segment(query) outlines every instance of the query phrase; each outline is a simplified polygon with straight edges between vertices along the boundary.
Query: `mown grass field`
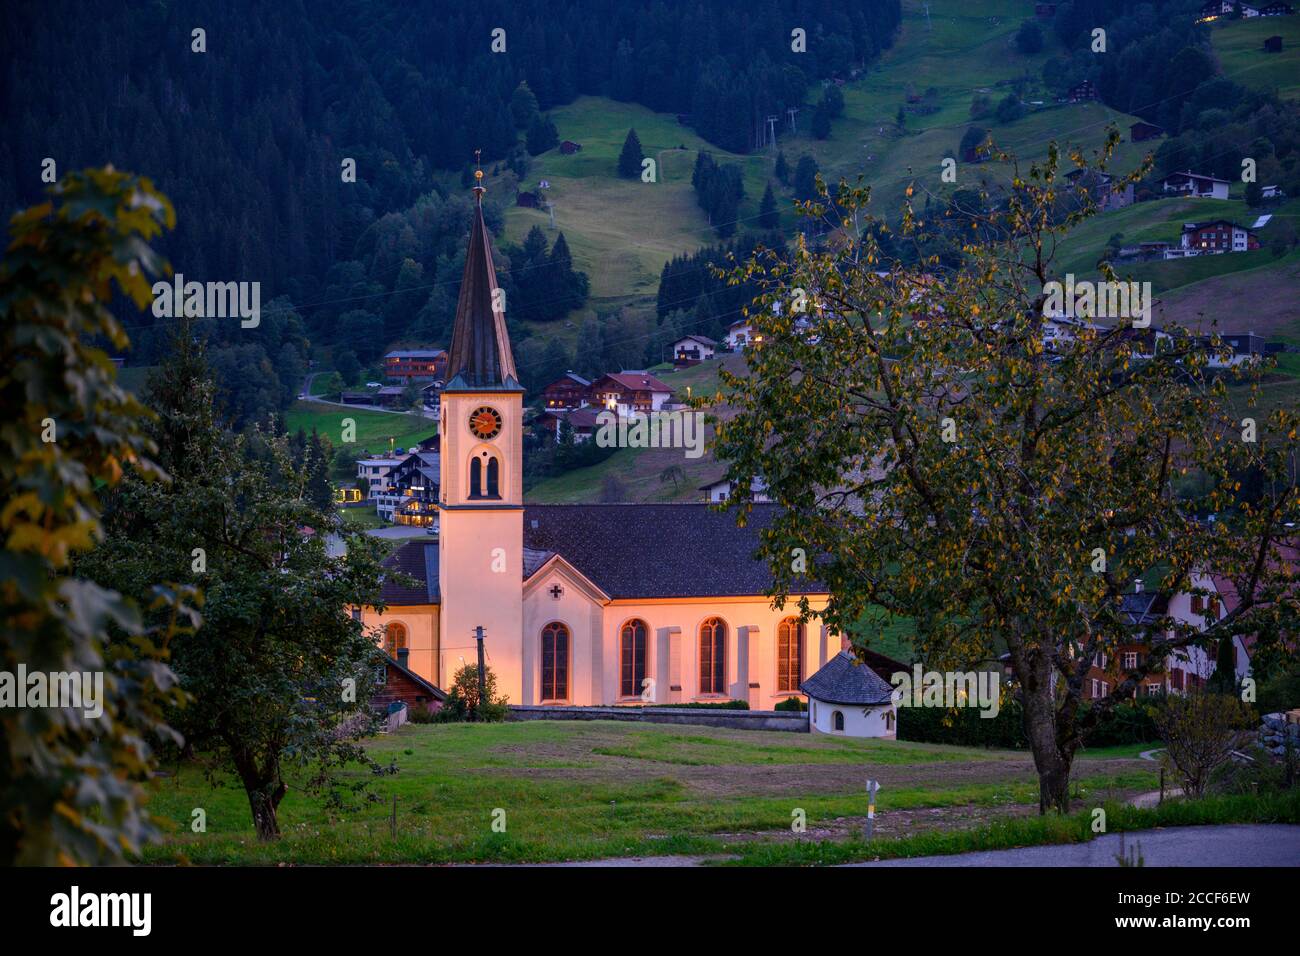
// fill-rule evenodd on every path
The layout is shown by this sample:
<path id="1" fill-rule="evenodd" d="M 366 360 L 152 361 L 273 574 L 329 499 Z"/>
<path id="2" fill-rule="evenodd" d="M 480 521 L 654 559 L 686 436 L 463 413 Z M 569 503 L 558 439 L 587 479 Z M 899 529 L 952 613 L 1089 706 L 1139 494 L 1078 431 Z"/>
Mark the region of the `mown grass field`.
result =
<path id="1" fill-rule="evenodd" d="M 1225 75 L 1239 83 L 1255 89 L 1275 91 L 1284 98 L 1300 97 L 1300 17 L 1290 16 L 1236 20 L 1220 20 L 1212 25 L 1211 42 Z M 1264 53 L 1263 46 L 1265 38 L 1276 35 L 1283 36 L 1283 49 L 1281 53 Z"/>
<path id="2" fill-rule="evenodd" d="M 436 421 L 411 414 L 399 414 L 342 407 L 316 402 L 298 401 L 286 413 L 285 428 L 291 433 L 301 428 L 309 434 L 313 428 L 329 439 L 337 449 L 341 446 L 345 419 L 351 419 L 356 427 L 354 444 L 359 456 L 362 449 L 379 455 L 397 447 L 407 448 L 436 433 Z"/>
<path id="3" fill-rule="evenodd" d="M 1023 753 L 810 735 L 601 722 L 527 722 L 490 725 L 410 725 L 368 744 L 376 760 L 396 765 L 398 773 L 370 779 L 375 801 L 331 811 L 322 798 L 292 787 L 279 812 L 283 837 L 277 844 L 259 844 L 252 831 L 246 799 L 239 785 L 209 786 L 197 764 L 185 764 L 155 786 L 150 810 L 174 829 L 166 844 L 147 851 L 149 862 L 246 863 L 427 863 L 492 860 L 540 861 L 674 853 L 749 854 L 808 840 L 852 840 L 866 816 L 865 778 L 880 780 L 876 834 L 883 840 L 955 832 L 1036 814 L 1037 786 L 1030 758 Z M 1088 755 L 1076 765 L 1076 792 L 1081 805 L 1092 806 L 1156 787 L 1155 764 L 1122 750 Z M 194 808 L 205 810 L 207 833 L 190 832 Z M 795 835 L 790 829 L 796 809 L 806 813 L 807 834 Z M 494 811 L 504 811 L 505 833 L 493 832 Z M 372 777 L 360 768 L 349 777 L 357 782 Z M 395 797 L 396 832 L 390 827 Z"/>

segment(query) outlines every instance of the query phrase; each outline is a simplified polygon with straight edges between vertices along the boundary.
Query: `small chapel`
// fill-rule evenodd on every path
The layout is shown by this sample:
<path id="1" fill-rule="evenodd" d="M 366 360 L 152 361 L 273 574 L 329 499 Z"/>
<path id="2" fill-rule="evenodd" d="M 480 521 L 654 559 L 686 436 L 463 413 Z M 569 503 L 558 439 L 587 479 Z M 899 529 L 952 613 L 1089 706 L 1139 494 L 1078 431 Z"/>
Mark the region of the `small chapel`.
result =
<path id="1" fill-rule="evenodd" d="M 446 687 L 458 669 L 476 661 L 476 629 L 483 628 L 487 663 L 509 704 L 582 706 L 739 700 L 764 711 L 788 697 L 803 697 L 800 684 L 841 652 L 841 639 L 816 621 L 801 622 L 794 594 L 783 611 L 773 608 L 766 594 L 772 583 L 767 567 L 753 557 L 761 531 L 774 517 L 773 505 L 755 505 L 746 528 L 705 504 L 526 505 L 522 477 L 524 387 L 519 385 L 493 262 L 491 238 L 483 219 L 481 172 L 440 407 L 437 506 L 439 537 L 407 543 L 385 561 L 396 575 L 383 586 L 384 612 L 362 608 L 362 621 L 382 632 L 383 647 L 408 670 L 436 687 Z M 808 593 L 813 610 L 825 608 L 827 593 Z"/>

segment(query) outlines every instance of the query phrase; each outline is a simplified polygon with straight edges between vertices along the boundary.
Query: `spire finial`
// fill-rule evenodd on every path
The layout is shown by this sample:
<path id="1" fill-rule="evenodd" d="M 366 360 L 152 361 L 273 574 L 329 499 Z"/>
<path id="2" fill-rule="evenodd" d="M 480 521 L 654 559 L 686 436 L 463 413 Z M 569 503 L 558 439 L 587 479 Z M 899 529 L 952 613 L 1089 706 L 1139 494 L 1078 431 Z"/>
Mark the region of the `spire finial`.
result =
<path id="1" fill-rule="evenodd" d="M 482 184 L 483 176 L 484 175 L 481 166 L 481 149 L 475 149 L 475 155 L 476 169 L 474 174 L 475 180 L 475 184 L 473 190 L 479 203 L 481 204 L 482 196 L 486 191 Z"/>

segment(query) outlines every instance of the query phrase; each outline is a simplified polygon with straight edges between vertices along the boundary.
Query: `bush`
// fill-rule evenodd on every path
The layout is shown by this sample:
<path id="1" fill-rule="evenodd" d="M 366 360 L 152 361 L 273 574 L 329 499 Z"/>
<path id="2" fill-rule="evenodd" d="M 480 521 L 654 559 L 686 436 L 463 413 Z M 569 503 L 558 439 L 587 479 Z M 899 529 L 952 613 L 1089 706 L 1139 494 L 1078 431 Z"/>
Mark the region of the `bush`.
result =
<path id="1" fill-rule="evenodd" d="M 729 700 L 716 702 L 693 702 L 665 705 L 658 705 L 654 708 L 645 709 L 661 709 L 665 707 L 670 707 L 676 709 L 699 709 L 732 710 L 749 710 L 748 702 L 741 700 Z"/>
<path id="2" fill-rule="evenodd" d="M 941 708 L 899 708 L 897 740 L 1008 749 L 1027 749 L 1021 706 L 1016 701 L 1004 699 L 997 716 L 989 718 L 981 717 L 977 708 L 962 708 L 952 711 Z M 1159 735 L 1153 716 L 1161 705 L 1158 699 L 1119 703 L 1086 738 L 1085 747 L 1118 746 L 1156 741 Z M 1082 710 L 1086 713 L 1088 705 L 1084 703 Z"/>
<path id="3" fill-rule="evenodd" d="M 1184 793 L 1194 797 L 1203 796 L 1213 774 L 1229 760 L 1233 750 L 1239 746 L 1245 731 L 1254 721 L 1253 710 L 1237 698 L 1224 694 L 1206 692 L 1168 699 L 1156 715 L 1156 723 L 1166 747 L 1166 761 L 1182 780 Z"/>
<path id="4" fill-rule="evenodd" d="M 507 698 L 498 696 L 496 690 L 496 679 L 489 667 L 485 673 L 485 701 L 479 702 L 477 664 L 466 664 L 457 670 L 446 700 L 431 718 L 432 722 L 462 722 L 466 721 L 499 722 L 505 719 L 507 712 Z"/>
<path id="5" fill-rule="evenodd" d="M 796 697 L 790 697 L 780 701 L 772 708 L 776 711 L 786 711 L 803 712 L 807 710 L 808 706 L 806 702 Z"/>

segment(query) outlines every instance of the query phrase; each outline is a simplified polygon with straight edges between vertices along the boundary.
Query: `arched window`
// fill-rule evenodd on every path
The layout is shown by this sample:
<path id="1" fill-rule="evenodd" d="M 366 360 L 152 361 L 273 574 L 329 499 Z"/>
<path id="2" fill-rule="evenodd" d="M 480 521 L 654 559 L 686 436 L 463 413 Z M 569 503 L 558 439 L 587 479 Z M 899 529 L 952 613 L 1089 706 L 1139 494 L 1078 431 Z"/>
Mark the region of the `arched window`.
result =
<path id="1" fill-rule="evenodd" d="M 621 644 L 620 648 L 621 662 L 621 697 L 634 697 L 641 693 L 646 675 L 647 645 L 647 626 L 643 620 L 634 619 L 624 624 L 621 630 Z"/>
<path id="2" fill-rule="evenodd" d="M 832 713 L 832 728 L 836 731 L 844 731 L 844 720 L 843 713 L 837 710 Z"/>
<path id="3" fill-rule="evenodd" d="M 541 637 L 541 699 L 545 701 L 566 701 L 569 697 L 568 678 L 569 674 L 570 636 L 568 627 L 555 621 L 544 628 Z"/>
<path id="4" fill-rule="evenodd" d="M 407 631 L 406 626 L 398 622 L 389 622 L 384 629 L 384 650 L 391 657 L 397 658 L 398 649 L 408 648 Z"/>
<path id="5" fill-rule="evenodd" d="M 499 460 L 494 456 L 489 456 L 487 461 L 486 472 L 486 497 L 491 498 L 499 498 Z"/>
<path id="6" fill-rule="evenodd" d="M 482 465 L 481 460 L 477 457 L 470 459 L 469 472 L 469 498 L 477 498 L 481 497 L 482 476 Z"/>
<path id="7" fill-rule="evenodd" d="M 804 640 L 805 626 L 798 618 L 790 617 L 782 620 L 778 626 L 777 655 L 777 692 L 797 692 L 801 681 L 803 666 Z"/>
<path id="8" fill-rule="evenodd" d="M 726 683 L 725 679 L 726 625 L 720 618 L 713 617 L 701 623 L 699 637 L 699 694 L 725 694 Z"/>

